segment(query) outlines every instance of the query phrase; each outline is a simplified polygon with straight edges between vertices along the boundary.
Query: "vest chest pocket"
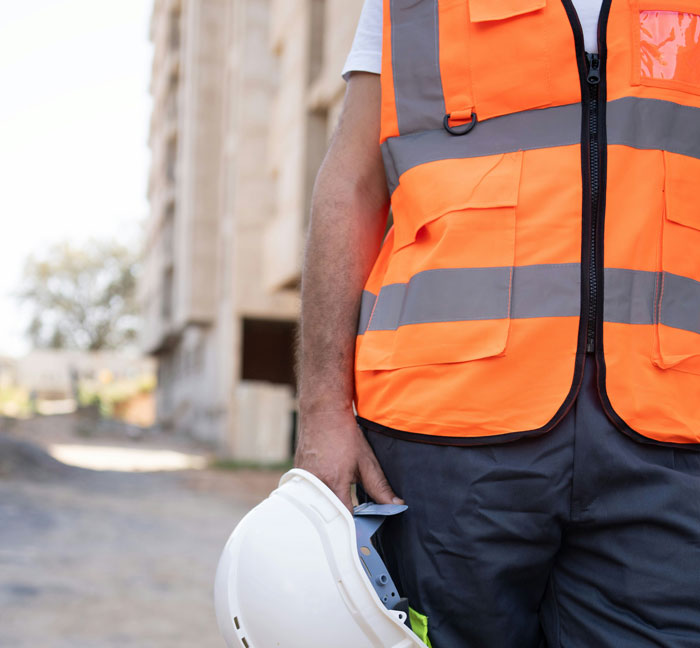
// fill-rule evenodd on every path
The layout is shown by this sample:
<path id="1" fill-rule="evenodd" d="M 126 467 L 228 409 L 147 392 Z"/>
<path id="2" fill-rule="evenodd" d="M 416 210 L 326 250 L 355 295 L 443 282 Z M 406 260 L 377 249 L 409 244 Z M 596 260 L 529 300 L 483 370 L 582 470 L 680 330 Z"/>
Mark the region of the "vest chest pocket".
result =
<path id="1" fill-rule="evenodd" d="M 468 51 L 474 102 L 479 119 L 551 105 L 554 99 L 551 85 L 550 54 L 548 40 L 555 38 L 562 25 L 553 19 L 553 9 L 547 6 L 547 0 L 468 0 L 469 18 Z"/>
<path id="2" fill-rule="evenodd" d="M 700 95 L 700 6 L 694 0 L 641 0 L 633 3 L 632 19 L 633 57 L 632 84 L 679 90 Z"/>
<path id="3" fill-rule="evenodd" d="M 515 244 L 516 215 L 523 153 L 519 152 L 460 160 L 445 160 L 421 165 L 405 173 L 392 198 L 394 213 L 394 246 L 381 290 L 371 306 L 371 315 L 358 341 L 357 370 L 387 370 L 413 366 L 462 362 L 499 356 L 505 353 L 509 331 Z"/>
<path id="4" fill-rule="evenodd" d="M 657 294 L 654 320 L 656 332 L 653 363 L 661 369 L 672 369 L 700 375 L 700 204 L 698 200 L 698 179 L 700 175 L 700 160 L 664 151 L 665 175 L 665 198 L 666 212 L 663 225 L 661 249 L 661 270 L 657 283 Z"/>

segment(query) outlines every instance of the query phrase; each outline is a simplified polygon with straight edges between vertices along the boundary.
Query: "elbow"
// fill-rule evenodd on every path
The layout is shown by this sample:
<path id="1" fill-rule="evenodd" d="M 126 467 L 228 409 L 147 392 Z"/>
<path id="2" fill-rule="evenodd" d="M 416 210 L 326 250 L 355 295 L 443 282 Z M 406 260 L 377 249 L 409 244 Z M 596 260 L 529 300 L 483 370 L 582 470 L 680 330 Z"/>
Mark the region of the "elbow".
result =
<path id="1" fill-rule="evenodd" d="M 389 195 L 383 171 L 379 174 L 375 173 L 371 174 L 354 172 L 346 170 L 337 174 L 324 173 L 323 168 L 315 184 L 312 199 L 312 216 L 321 213 L 342 212 L 346 213 L 350 212 L 359 216 L 368 215 L 374 218 L 378 214 L 388 212 L 389 204 Z"/>

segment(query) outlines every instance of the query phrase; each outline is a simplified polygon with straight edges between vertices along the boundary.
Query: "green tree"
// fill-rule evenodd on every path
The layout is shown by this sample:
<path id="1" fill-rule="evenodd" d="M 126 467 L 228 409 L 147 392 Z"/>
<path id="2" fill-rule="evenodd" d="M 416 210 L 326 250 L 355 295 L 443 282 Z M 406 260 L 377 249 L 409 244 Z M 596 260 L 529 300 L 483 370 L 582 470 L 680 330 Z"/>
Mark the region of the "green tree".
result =
<path id="1" fill-rule="evenodd" d="M 113 349 L 134 343 L 139 323 L 136 292 L 137 253 L 128 247 L 110 240 L 95 240 L 80 248 L 63 242 L 52 247 L 41 257 L 31 256 L 26 263 L 19 297 L 30 310 L 30 320 L 26 333 L 35 348 L 50 348 L 92 350 Z"/>

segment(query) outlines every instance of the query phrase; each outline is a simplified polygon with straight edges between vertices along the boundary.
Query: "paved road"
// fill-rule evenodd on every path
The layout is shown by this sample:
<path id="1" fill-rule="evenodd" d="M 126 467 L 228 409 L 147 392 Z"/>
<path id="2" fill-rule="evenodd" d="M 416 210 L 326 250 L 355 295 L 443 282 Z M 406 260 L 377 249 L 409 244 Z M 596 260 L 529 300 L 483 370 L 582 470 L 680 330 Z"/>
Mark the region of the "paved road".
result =
<path id="1" fill-rule="evenodd" d="M 140 474 L 89 471 L 53 464 L 49 460 L 36 467 L 0 471 L 0 648 L 95 648 L 120 647 L 156 648 L 202 648 L 223 646 L 216 627 L 212 602 L 212 582 L 219 554 L 234 524 L 277 483 L 279 473 L 223 473 L 206 470 Z"/>

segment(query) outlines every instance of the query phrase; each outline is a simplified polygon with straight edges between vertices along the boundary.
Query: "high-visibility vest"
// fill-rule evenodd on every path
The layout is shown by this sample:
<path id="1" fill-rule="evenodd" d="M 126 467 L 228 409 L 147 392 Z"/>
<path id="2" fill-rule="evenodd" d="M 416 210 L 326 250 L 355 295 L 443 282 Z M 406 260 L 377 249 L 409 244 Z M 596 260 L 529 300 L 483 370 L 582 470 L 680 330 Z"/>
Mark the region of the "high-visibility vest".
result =
<path id="1" fill-rule="evenodd" d="M 549 431 L 564 417 L 580 391 L 586 352 L 595 354 L 598 387 L 605 412 L 621 429 L 640 440 L 696 446 L 700 439 L 700 3 L 682 0 L 604 0 L 599 24 L 599 55 L 587 55 L 572 0 L 384 0 L 381 140 L 394 221 L 364 289 L 356 348 L 356 405 L 361 423 L 403 438 L 434 443 L 465 444 L 508 440 Z"/>

